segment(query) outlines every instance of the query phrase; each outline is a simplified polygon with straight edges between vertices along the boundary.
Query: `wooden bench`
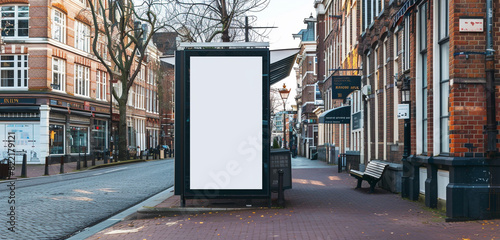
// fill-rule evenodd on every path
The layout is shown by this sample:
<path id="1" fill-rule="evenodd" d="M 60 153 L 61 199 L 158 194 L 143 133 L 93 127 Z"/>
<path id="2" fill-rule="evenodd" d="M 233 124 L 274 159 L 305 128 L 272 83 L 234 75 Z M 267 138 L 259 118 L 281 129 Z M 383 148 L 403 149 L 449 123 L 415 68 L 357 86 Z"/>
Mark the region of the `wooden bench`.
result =
<path id="1" fill-rule="evenodd" d="M 382 162 L 376 161 L 370 161 L 366 167 L 365 171 L 363 172 L 351 169 L 350 171 L 350 175 L 354 177 L 358 180 L 356 189 L 357 188 L 361 188 L 362 181 L 365 180 L 370 184 L 370 191 L 368 192 L 372 193 L 376 184 L 381 178 L 388 165 Z"/>

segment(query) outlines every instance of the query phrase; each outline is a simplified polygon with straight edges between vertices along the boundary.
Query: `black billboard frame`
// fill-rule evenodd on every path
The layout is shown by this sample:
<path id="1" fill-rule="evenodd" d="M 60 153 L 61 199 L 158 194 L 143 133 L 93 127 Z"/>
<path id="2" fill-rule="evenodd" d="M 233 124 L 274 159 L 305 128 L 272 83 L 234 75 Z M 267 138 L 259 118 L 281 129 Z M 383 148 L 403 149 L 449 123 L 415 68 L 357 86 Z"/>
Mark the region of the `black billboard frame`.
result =
<path id="1" fill-rule="evenodd" d="M 248 199 L 257 198 L 266 198 L 271 199 L 270 182 L 270 105 L 269 94 L 270 96 L 270 53 L 268 48 L 249 48 L 236 49 L 188 49 L 176 51 L 175 66 L 175 113 L 175 172 L 174 195 L 181 195 L 181 206 L 185 206 L 185 199 L 203 198 L 207 199 L 228 198 L 244 198 Z M 200 190 L 190 189 L 190 125 L 189 121 L 190 113 L 190 58 L 199 56 L 216 57 L 242 57 L 255 56 L 262 57 L 262 172 L 262 190 Z"/>

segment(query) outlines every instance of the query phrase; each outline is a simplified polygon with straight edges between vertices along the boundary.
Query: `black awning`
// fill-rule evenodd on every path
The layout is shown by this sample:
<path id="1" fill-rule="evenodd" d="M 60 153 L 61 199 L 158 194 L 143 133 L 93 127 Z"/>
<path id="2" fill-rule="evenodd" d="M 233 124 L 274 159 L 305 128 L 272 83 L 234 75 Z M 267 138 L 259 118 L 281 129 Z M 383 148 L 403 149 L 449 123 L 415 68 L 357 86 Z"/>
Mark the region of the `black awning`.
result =
<path id="1" fill-rule="evenodd" d="M 351 116 L 351 107 L 349 104 L 348 106 L 344 106 L 332 109 L 329 110 L 323 113 L 319 116 L 319 123 L 334 124 L 350 124 Z"/>
<path id="2" fill-rule="evenodd" d="M 18 112 L 16 113 L 23 112 L 38 112 L 39 110 L 39 106 L 0 106 L 0 112 L 5 113 Z"/>
<path id="3" fill-rule="evenodd" d="M 276 83 L 289 76 L 290 73 L 295 61 L 296 56 L 299 52 L 299 48 L 295 49 L 271 50 L 270 53 L 271 62 L 270 67 L 270 83 L 271 85 Z"/>

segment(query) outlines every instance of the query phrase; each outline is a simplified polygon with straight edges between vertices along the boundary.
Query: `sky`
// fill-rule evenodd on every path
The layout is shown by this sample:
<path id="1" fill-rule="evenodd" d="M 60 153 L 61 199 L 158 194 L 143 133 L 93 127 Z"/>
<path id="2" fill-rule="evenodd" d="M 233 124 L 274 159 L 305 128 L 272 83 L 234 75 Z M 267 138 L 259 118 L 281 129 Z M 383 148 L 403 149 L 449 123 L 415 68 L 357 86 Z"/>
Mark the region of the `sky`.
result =
<path id="1" fill-rule="evenodd" d="M 256 26 L 273 26 L 278 27 L 271 30 L 269 35 L 270 49 L 279 49 L 298 48 L 300 43 L 300 39 L 296 39 L 294 40 L 292 35 L 297 33 L 302 29 L 307 28 L 303 21 L 311 15 L 315 16 L 314 1 L 312 0 L 271 0 L 267 8 L 261 12 L 255 13 L 258 19 L 257 20 Z M 284 82 L 288 88 L 293 88 L 287 101 L 287 110 L 291 110 L 291 105 L 296 105 L 294 98 L 296 94 L 296 78 L 295 72 L 293 69 L 288 77 L 272 86 L 276 88 L 281 88 Z"/>

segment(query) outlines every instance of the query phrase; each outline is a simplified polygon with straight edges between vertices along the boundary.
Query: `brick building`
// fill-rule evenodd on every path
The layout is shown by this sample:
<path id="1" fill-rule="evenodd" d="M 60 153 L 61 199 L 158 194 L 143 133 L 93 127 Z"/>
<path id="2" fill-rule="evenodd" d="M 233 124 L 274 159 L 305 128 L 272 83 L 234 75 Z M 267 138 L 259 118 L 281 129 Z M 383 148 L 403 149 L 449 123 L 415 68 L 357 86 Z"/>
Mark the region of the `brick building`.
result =
<path id="1" fill-rule="evenodd" d="M 338 116 L 344 109 L 346 119 L 354 118 L 359 123 L 362 114 L 361 107 L 361 96 L 358 83 L 357 89 L 345 95 L 340 95 L 334 86 L 342 79 L 356 79 L 360 74 L 360 61 L 358 55 L 358 43 L 357 39 L 358 27 L 358 13 L 359 9 L 357 1 L 315 1 L 314 6 L 316 10 L 318 22 L 317 27 L 318 36 L 316 39 L 317 43 L 318 67 L 318 84 L 324 103 L 323 109 L 316 111 L 319 121 L 319 148 L 320 158 L 337 162 L 337 154 L 329 154 L 335 149 L 336 153 L 343 153 L 355 151 L 358 156 L 361 151 L 363 130 L 362 125 L 358 124 L 351 124 L 351 120 L 343 122 L 333 121 L 324 121 L 331 116 Z"/>
<path id="2" fill-rule="evenodd" d="M 397 84 L 401 85 L 402 81 L 410 77 L 410 64 L 412 44 L 410 22 L 406 17 L 397 27 L 393 27 L 392 16 L 401 8 L 396 1 L 378 1 L 373 4 L 369 1 L 361 1 L 362 9 L 360 22 L 361 30 L 359 49 L 359 55 L 363 62 L 363 70 L 362 85 L 369 89 L 364 97 L 363 107 L 365 111 L 364 117 L 365 123 L 365 145 L 364 154 L 366 161 L 381 160 L 391 164 L 381 182 L 384 187 L 394 192 L 401 192 L 402 162 L 401 162 L 404 144 L 403 139 L 403 120 L 397 118 L 398 107 L 401 102 L 401 94 Z"/>
<path id="3" fill-rule="evenodd" d="M 1 35 L 0 132 L 2 139 L 11 131 L 16 131 L 16 149 L 27 151 L 28 163 L 43 164 L 46 156 L 56 156 L 67 155 L 70 159 L 82 154 L 94 154 L 110 149 L 109 141 L 113 140 L 117 143 L 116 135 L 110 140 L 110 80 L 105 68 L 93 54 L 91 40 L 94 33 L 90 14 L 87 10 L 87 1 L 81 0 L 59 1 L 22 0 L 16 1 L 0 0 L 2 31 Z M 130 96 L 128 111 L 129 115 L 129 146 L 135 150 L 138 145 L 141 150 L 157 145 L 159 130 L 158 106 L 156 96 L 156 84 L 154 80 L 157 56 L 155 47 L 151 45 L 148 50 L 149 60 L 144 64 Z M 107 57 L 106 49 L 102 41 L 98 46 L 100 52 Z M 116 119 L 118 111 L 114 108 L 112 117 Z M 7 153 L 2 148 L 3 156 Z"/>
<path id="4" fill-rule="evenodd" d="M 304 19 L 304 22 L 308 27 L 299 31 L 299 33 L 292 35 L 296 38 L 301 38 L 300 50 L 295 61 L 299 68 L 296 68 L 297 88 L 297 92 L 295 98 L 298 110 L 297 117 L 300 124 L 300 131 L 297 137 L 297 149 L 300 156 L 311 157 L 311 150 L 315 150 L 318 143 L 318 130 L 317 117 L 314 111 L 318 106 L 322 106 L 321 98 L 320 100 L 321 95 L 317 95 L 316 91 L 318 87 L 317 82 L 317 72 L 316 63 L 317 59 L 316 55 L 315 26 L 316 19 L 311 16 L 311 17 Z"/>
<path id="5" fill-rule="evenodd" d="M 365 103 L 366 145 L 366 161 L 381 160 L 391 163 L 390 172 L 383 180 L 383 185 L 413 200 L 423 199 L 427 206 L 445 208 L 449 219 L 486 219 L 500 216 L 499 183 L 496 179 L 499 175 L 498 152 L 498 88 L 493 84 L 498 76 L 498 58 L 491 49 L 498 52 L 500 37 L 493 35 L 489 42 L 487 27 L 487 1 L 472 2 L 407 0 L 403 1 L 362 1 L 362 29 L 360 39 L 360 56 L 363 61 L 363 85 L 370 85 L 372 90 Z M 398 106 L 402 105 L 403 90 L 408 86 L 410 91 L 408 133 L 404 134 L 405 120 L 398 120 Z M 498 13 L 491 20 L 493 32 L 498 32 L 500 25 Z M 404 138 L 412 145 L 407 146 L 408 158 L 404 157 Z M 474 28 L 471 21 L 477 24 Z"/>
<path id="6" fill-rule="evenodd" d="M 500 6 L 498 1 L 482 0 L 476 2 L 448 1 L 406 1 L 399 11 L 412 12 L 405 19 L 415 31 L 411 33 L 410 63 L 411 67 L 409 79 L 412 91 L 411 118 L 412 156 L 408 161 L 403 183 L 407 184 L 402 193 L 415 200 L 419 192 L 424 195 L 426 205 L 432 207 L 445 206 L 448 217 L 452 219 L 483 219 L 500 217 L 500 192 L 498 152 L 499 88 L 495 83 L 500 76 L 497 70 L 500 66 L 498 55 L 500 40 L 500 13 L 496 11 Z M 396 15 L 393 20 L 396 25 L 400 19 Z"/>
<path id="7" fill-rule="evenodd" d="M 161 63 L 162 81 L 160 82 L 159 93 L 160 108 L 161 128 L 161 135 L 160 144 L 169 146 L 170 150 L 173 150 L 174 144 L 174 137 L 175 109 L 174 110 L 175 102 L 174 93 L 175 85 L 174 87 L 175 73 L 175 59 L 174 54 L 177 47 L 177 34 L 174 32 L 161 32 L 155 34 L 153 37 L 153 41 L 161 53 Z"/>

